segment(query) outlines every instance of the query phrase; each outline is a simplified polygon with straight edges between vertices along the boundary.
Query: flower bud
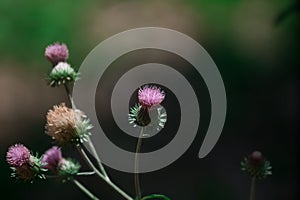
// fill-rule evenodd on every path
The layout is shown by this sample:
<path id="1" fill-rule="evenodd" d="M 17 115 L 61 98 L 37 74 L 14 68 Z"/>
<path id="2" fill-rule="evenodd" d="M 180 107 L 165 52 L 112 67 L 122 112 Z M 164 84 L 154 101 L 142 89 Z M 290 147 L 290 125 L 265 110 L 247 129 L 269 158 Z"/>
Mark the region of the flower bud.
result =
<path id="1" fill-rule="evenodd" d="M 249 156 L 245 157 L 243 161 L 241 163 L 241 169 L 250 175 L 250 177 L 260 179 L 272 174 L 271 168 L 271 163 L 265 159 L 261 152 L 257 151 L 253 151 Z"/>
<path id="2" fill-rule="evenodd" d="M 49 75 L 50 82 L 49 85 L 53 87 L 56 86 L 60 86 L 61 84 L 65 84 L 71 82 L 76 82 L 74 81 L 78 80 L 78 73 L 75 72 L 75 71 L 68 63 L 64 62 L 59 62 L 52 70 Z"/>
<path id="3" fill-rule="evenodd" d="M 60 148 L 56 146 L 53 146 L 53 147 L 47 150 L 42 157 L 43 168 L 45 168 L 55 173 L 58 173 L 58 166 L 62 159 L 62 153 Z"/>
<path id="4" fill-rule="evenodd" d="M 59 175 L 66 176 L 77 174 L 80 168 L 81 167 L 79 163 L 71 159 L 62 159 L 60 162 L 58 167 Z"/>
<path id="5" fill-rule="evenodd" d="M 261 152 L 257 151 L 252 152 L 249 156 L 248 155 L 249 164 L 254 167 L 261 167 L 264 163 L 265 160 Z"/>

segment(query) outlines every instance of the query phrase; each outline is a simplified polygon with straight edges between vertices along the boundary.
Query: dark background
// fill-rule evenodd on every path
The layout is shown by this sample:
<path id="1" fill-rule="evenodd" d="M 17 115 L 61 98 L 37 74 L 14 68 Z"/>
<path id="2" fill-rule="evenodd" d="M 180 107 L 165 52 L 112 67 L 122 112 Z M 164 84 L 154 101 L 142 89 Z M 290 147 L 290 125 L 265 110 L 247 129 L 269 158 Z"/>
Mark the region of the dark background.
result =
<path id="1" fill-rule="evenodd" d="M 190 81 L 197 93 L 203 118 L 198 135 L 192 145 L 182 157 L 169 166 L 161 170 L 141 175 L 143 194 L 163 193 L 175 200 L 183 199 L 234 200 L 249 199 L 250 178 L 240 171 L 240 160 L 254 150 L 260 150 L 271 161 L 273 168 L 273 175 L 257 183 L 257 199 L 279 200 L 283 199 L 294 200 L 299 199 L 298 189 L 299 149 L 298 125 L 299 115 L 299 2 L 297 7 L 294 0 L 251 0 L 180 0 L 152 1 L 122 0 L 103 1 L 66 0 L 40 1 L 36 0 L 20 1 L 0 0 L 0 7 L 0 175 L 1 199 L 87 199 L 85 195 L 70 183 L 62 184 L 54 180 L 30 184 L 17 182 L 10 177 L 10 170 L 5 161 L 6 152 L 9 146 L 18 142 L 23 143 L 33 151 L 42 153 L 52 146 L 51 139 L 44 134 L 45 117 L 47 110 L 54 105 L 67 100 L 62 88 L 51 89 L 44 80 L 51 67 L 44 57 L 44 49 L 48 44 L 58 41 L 67 43 L 70 51 L 70 63 L 77 69 L 89 52 L 100 42 L 112 35 L 131 28 L 149 26 L 157 26 L 169 28 L 185 33 L 197 41 L 205 48 L 216 63 L 223 78 L 227 93 L 228 107 L 226 122 L 221 138 L 211 153 L 202 160 L 197 157 L 209 120 L 209 100 L 205 86 L 200 76 L 194 73 L 191 66 L 173 55 L 157 51 L 148 51 L 134 52 L 119 59 L 111 66 L 102 80 L 108 87 L 99 87 L 99 98 L 105 99 L 114 83 L 111 75 L 119 75 L 118 66 L 132 67 L 139 63 L 146 63 L 153 60 L 178 68 L 182 67 L 182 72 Z M 106 103 L 100 103 L 96 108 L 106 116 L 104 120 L 111 139 L 117 144 L 128 149 L 134 149 L 135 141 L 118 131 L 109 115 L 109 110 L 101 110 L 108 107 Z M 104 183 L 93 177 L 79 179 L 103 200 L 123 199 Z M 169 119 L 163 133 L 157 137 L 145 142 L 144 150 L 162 146 L 174 136 L 179 121 L 174 117 Z M 107 168 L 112 180 L 130 194 L 134 195 L 133 175 Z M 171 95 L 164 104 L 169 107 L 177 106 L 175 97 Z M 63 151 L 64 156 L 79 158 L 70 147 Z"/>

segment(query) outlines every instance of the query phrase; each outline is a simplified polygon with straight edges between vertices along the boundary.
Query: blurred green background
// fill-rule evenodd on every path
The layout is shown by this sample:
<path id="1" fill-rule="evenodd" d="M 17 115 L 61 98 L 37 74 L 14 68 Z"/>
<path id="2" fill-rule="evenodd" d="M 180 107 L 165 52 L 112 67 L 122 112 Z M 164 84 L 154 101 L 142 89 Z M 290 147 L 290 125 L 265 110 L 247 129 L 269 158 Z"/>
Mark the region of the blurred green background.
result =
<path id="1" fill-rule="evenodd" d="M 299 1 L 291 0 L 184 0 L 147 1 L 127 0 L 98 1 L 94 0 L 61 0 L 44 1 L 32 0 L 22 1 L 0 0 L 0 98 L 0 165 L 1 177 L 0 181 L 1 199 L 88 199 L 70 183 L 61 184 L 53 180 L 45 182 L 29 184 L 19 183 L 10 178 L 10 170 L 5 161 L 6 152 L 9 146 L 17 142 L 23 143 L 34 151 L 43 152 L 51 146 L 51 140 L 44 134 L 45 116 L 47 111 L 53 105 L 67 100 L 63 90 L 49 88 L 44 80 L 51 67 L 44 57 L 44 50 L 47 45 L 57 41 L 66 43 L 70 51 L 70 63 L 77 69 L 85 57 L 97 44 L 112 35 L 135 27 L 154 26 L 170 28 L 186 34 L 198 41 L 209 53 L 219 68 L 227 91 L 228 105 L 227 119 L 221 138 L 212 152 L 204 159 L 198 159 L 197 154 L 203 137 L 200 133 L 191 147 L 178 161 L 159 171 L 142 175 L 143 193 L 163 193 L 175 200 L 179 199 L 240 200 L 248 198 L 250 182 L 249 178 L 239 170 L 241 158 L 257 149 L 261 150 L 272 163 L 274 175 L 265 180 L 260 181 L 257 185 L 257 200 L 264 199 L 279 200 L 283 199 L 294 200 L 299 199 L 298 187 L 299 145 L 299 74 Z M 103 199 L 122 199 L 106 185 L 94 178 L 81 180 Z M 112 179 L 131 194 L 134 194 L 133 175 L 109 169 Z M 76 157 L 71 148 L 66 150 L 63 154 Z"/>

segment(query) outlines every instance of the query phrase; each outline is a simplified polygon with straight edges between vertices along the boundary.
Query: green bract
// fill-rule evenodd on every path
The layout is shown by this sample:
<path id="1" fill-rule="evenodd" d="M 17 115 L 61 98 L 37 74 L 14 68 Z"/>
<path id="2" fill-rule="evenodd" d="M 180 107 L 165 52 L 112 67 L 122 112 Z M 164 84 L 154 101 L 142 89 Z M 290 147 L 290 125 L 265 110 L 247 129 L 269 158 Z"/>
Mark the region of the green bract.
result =
<path id="1" fill-rule="evenodd" d="M 150 129 L 153 129 L 160 130 L 164 127 L 167 120 L 167 113 L 164 111 L 162 106 L 155 106 L 149 109 L 144 107 L 137 103 L 134 107 L 130 108 L 130 113 L 129 111 L 128 118 L 129 124 L 132 124 L 135 128 L 137 125 L 142 127 L 146 126 Z M 150 112 L 152 117 L 150 120 Z"/>
<path id="2" fill-rule="evenodd" d="M 49 85 L 53 87 L 56 86 L 60 86 L 61 84 L 65 84 L 71 82 L 76 82 L 74 81 L 78 80 L 78 75 L 79 75 L 69 64 L 64 62 L 60 62 L 53 68 L 49 75 L 50 82 Z"/>
<path id="3" fill-rule="evenodd" d="M 241 163 L 241 167 L 242 171 L 244 171 L 249 174 L 252 178 L 256 178 L 261 179 L 266 177 L 270 175 L 272 175 L 272 167 L 270 162 L 266 160 L 264 160 L 263 164 L 260 166 L 256 166 L 250 163 L 248 158 L 246 156 L 243 161 Z"/>
<path id="4" fill-rule="evenodd" d="M 45 179 L 45 177 L 44 172 L 48 170 L 43 168 L 42 157 L 38 157 L 40 158 L 31 155 L 30 158 L 30 163 L 24 165 L 19 167 L 12 167 L 10 168 L 14 171 L 11 173 L 11 177 L 15 177 L 16 179 L 26 181 L 33 182 L 34 180 L 41 179 Z"/>
<path id="5" fill-rule="evenodd" d="M 150 194 L 152 195 L 145 196 L 140 200 L 150 200 L 153 199 L 151 200 L 159 199 L 168 200 L 172 200 L 170 198 L 164 195 L 160 194 Z"/>
<path id="6" fill-rule="evenodd" d="M 63 159 L 59 165 L 58 169 L 59 173 L 59 175 L 64 176 L 68 176 L 77 174 L 81 166 L 80 165 L 78 162 L 69 158 L 67 159 Z"/>
<path id="7" fill-rule="evenodd" d="M 90 131 L 93 127 L 90 123 L 89 119 L 83 119 L 81 123 L 76 124 L 76 129 L 77 137 L 73 139 L 72 138 L 72 142 L 74 142 L 78 144 L 79 143 L 88 142 L 88 138 L 91 134 Z"/>

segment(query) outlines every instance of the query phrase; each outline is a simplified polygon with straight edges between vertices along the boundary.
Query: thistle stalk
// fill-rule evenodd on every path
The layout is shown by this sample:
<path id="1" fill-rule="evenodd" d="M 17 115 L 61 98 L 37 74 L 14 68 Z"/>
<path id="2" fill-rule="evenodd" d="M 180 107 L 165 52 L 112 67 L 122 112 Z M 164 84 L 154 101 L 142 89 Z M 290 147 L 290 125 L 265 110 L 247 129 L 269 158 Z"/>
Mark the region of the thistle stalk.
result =
<path id="1" fill-rule="evenodd" d="M 250 196 L 250 200 L 255 200 L 255 193 L 256 179 L 254 176 L 252 179 L 251 177 L 251 181 Z"/>
<path id="2" fill-rule="evenodd" d="M 135 156 L 134 169 L 134 176 L 135 190 L 137 198 L 137 200 L 141 200 L 141 192 L 140 188 L 139 171 L 139 155 L 142 143 L 143 133 L 143 128 L 141 128 L 141 129 L 137 143 L 136 148 Z"/>
<path id="3" fill-rule="evenodd" d="M 78 181 L 75 179 L 73 179 L 72 182 L 82 191 L 93 200 L 99 200 L 99 198 L 98 198 L 93 194 L 83 185 Z"/>

